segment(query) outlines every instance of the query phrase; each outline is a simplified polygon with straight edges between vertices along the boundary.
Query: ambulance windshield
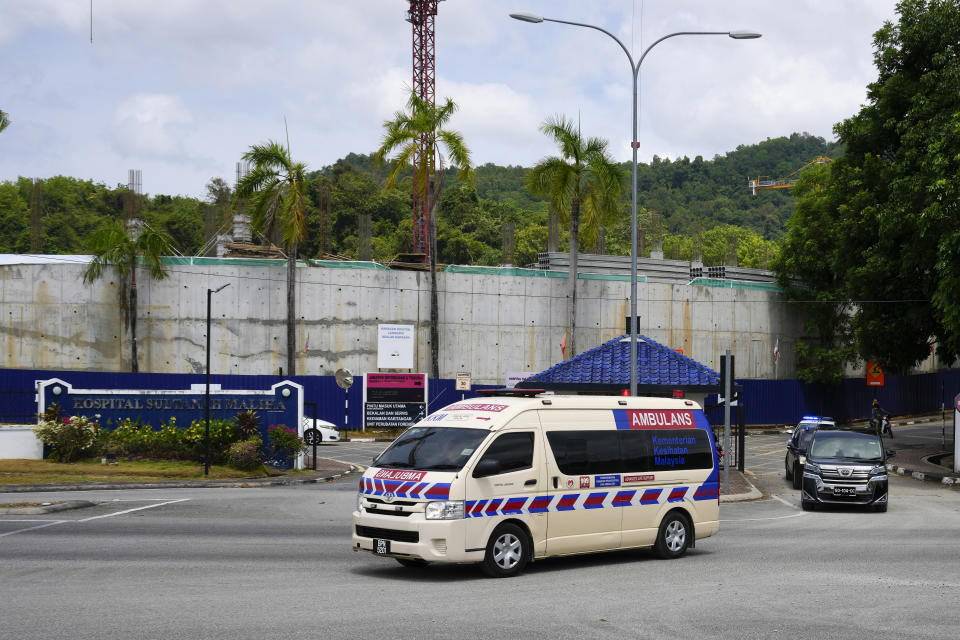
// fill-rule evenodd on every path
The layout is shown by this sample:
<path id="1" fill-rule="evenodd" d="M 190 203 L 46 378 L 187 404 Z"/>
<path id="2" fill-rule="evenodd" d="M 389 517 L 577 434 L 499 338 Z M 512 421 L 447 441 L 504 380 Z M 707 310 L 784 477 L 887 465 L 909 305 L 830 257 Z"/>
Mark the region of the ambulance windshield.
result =
<path id="1" fill-rule="evenodd" d="M 490 431 L 482 429 L 447 428 L 441 427 L 412 427 L 406 431 L 374 461 L 373 465 L 381 468 L 412 469 L 427 471 L 459 471 L 484 439 L 489 435 Z"/>

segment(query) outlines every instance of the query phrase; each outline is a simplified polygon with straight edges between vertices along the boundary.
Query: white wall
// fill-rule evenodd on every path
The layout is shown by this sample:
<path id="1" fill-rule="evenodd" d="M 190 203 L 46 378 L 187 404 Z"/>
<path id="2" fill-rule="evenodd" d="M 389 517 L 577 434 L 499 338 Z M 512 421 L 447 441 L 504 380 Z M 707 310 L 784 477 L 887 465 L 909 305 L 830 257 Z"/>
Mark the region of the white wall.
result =
<path id="1" fill-rule="evenodd" d="M 43 445 L 36 437 L 33 431 L 33 425 L 0 425 L 0 459 L 42 459 Z"/>
<path id="2" fill-rule="evenodd" d="M 231 284 L 212 298 L 211 367 L 212 373 L 275 374 L 285 365 L 285 268 L 280 261 L 270 265 L 234 259 L 206 259 L 197 264 L 168 265 L 169 278 L 154 282 L 140 269 L 138 339 L 141 371 L 183 373 L 205 371 L 206 289 Z M 90 286 L 82 283 L 83 264 L 0 264 L 0 344 L 3 368 L 129 371 L 130 345 L 117 300 L 118 284 L 110 272 Z M 453 378 L 457 371 L 470 371 L 474 383 L 503 384 L 507 371 L 541 371 L 560 361 L 567 301 L 565 279 L 442 273 L 438 275 L 440 292 L 441 378 Z M 430 371 L 429 273 L 413 271 L 302 267 L 298 268 L 297 374 L 330 375 L 343 366 L 356 374 L 376 370 L 377 323 L 415 325 L 417 370 Z M 729 347 L 737 357 L 738 377 L 773 378 L 773 343 L 780 338 L 779 378 L 792 377 L 794 368 L 792 345 L 801 334 L 801 320 L 776 291 L 699 286 L 643 283 L 638 284 L 639 332 L 718 370 L 720 355 Z M 581 353 L 625 332 L 625 318 L 629 313 L 629 281 L 579 279 L 576 348 Z"/>

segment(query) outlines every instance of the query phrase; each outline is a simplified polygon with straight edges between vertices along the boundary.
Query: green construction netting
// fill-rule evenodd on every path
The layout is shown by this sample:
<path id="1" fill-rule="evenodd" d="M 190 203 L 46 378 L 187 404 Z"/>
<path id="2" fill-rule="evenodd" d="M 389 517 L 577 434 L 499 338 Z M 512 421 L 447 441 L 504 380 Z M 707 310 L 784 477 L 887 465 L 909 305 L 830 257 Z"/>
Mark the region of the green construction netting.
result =
<path id="1" fill-rule="evenodd" d="M 726 288 L 748 290 L 756 290 L 782 292 L 782 290 L 776 283 L 757 282 L 734 280 L 707 278 L 694 278 L 689 284 L 691 286 L 704 286 Z"/>
<path id="2" fill-rule="evenodd" d="M 227 266 L 286 266 L 286 260 L 280 259 L 247 258 L 235 257 L 227 258 L 217 257 L 164 257 L 163 262 L 167 265 Z M 389 270 L 389 268 L 376 262 L 358 261 L 311 260 L 311 265 L 329 268 Z M 298 266 L 304 267 L 308 266 L 304 260 L 298 260 Z"/>
<path id="3" fill-rule="evenodd" d="M 486 275 L 552 278 L 564 279 L 569 277 L 569 273 L 565 271 L 546 270 L 514 267 L 504 267 L 457 265 L 450 265 L 444 271 L 448 273 Z M 615 274 L 578 273 L 578 279 L 591 280 L 624 281 L 629 282 L 629 275 Z M 638 282 L 646 282 L 646 276 L 638 276 Z"/>

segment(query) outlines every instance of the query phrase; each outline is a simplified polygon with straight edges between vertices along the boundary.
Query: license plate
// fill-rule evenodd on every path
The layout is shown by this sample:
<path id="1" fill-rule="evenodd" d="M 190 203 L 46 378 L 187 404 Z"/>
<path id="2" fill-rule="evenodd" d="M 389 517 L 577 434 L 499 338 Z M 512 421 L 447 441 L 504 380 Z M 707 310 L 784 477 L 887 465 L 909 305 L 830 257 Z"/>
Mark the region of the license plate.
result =
<path id="1" fill-rule="evenodd" d="M 390 553 L 390 540 L 382 539 L 373 539 L 373 550 L 375 554 L 381 555 L 385 555 Z"/>
<path id="2" fill-rule="evenodd" d="M 852 496 L 856 495 L 856 487 L 834 487 L 833 491 L 834 495 L 841 496 Z"/>

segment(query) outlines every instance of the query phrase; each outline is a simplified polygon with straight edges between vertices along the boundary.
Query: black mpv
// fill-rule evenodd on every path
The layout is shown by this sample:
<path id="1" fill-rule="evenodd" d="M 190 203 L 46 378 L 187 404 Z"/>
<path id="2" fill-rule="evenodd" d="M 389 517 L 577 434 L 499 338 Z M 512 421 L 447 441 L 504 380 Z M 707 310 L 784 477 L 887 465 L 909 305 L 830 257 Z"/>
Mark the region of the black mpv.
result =
<path id="1" fill-rule="evenodd" d="M 818 430 L 810 443 L 803 471 L 801 505 L 804 510 L 811 510 L 820 504 L 848 504 L 873 506 L 877 511 L 886 511 L 888 504 L 888 480 L 886 462 L 895 452 L 884 450 L 882 439 L 874 435 L 848 431 L 834 431 Z"/>

